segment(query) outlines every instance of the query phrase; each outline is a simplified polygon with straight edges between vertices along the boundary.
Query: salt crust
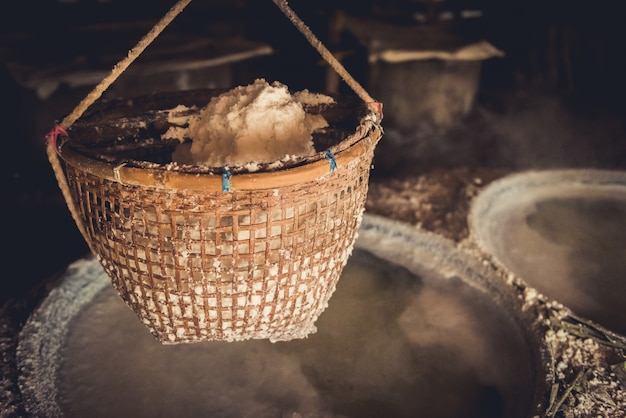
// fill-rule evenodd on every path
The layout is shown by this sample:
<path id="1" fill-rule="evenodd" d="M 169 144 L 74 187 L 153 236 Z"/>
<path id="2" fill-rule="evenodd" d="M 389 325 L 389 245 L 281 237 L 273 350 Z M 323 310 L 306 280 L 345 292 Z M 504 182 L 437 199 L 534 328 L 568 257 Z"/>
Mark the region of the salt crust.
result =
<path id="1" fill-rule="evenodd" d="M 244 166 L 250 171 L 254 171 L 258 164 L 315 154 L 311 132 L 329 125 L 323 116 L 306 113 L 304 105 L 330 104 L 335 101 L 330 97 L 305 90 L 291 94 L 286 86 L 278 82 L 269 83 L 263 79 L 256 79 L 251 85 L 239 86 L 211 99 L 207 106 L 194 116 L 185 116 L 188 109 L 180 105 L 169 112 L 168 120 L 173 126 L 164 134 L 164 138 L 175 138 L 182 141 L 172 155 L 173 162 L 180 164 L 207 166 L 211 167 L 232 166 Z M 192 138 L 191 144 L 182 142 L 187 138 Z"/>

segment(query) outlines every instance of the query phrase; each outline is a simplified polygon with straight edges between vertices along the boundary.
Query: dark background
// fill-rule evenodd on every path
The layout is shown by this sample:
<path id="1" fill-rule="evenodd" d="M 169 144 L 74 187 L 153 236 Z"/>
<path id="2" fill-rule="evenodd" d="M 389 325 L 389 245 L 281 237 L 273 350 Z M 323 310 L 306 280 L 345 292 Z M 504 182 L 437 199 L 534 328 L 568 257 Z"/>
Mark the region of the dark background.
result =
<path id="1" fill-rule="evenodd" d="M 626 168 L 624 52 L 625 28 L 619 2 L 604 0 L 589 2 L 547 0 L 365 1 L 321 1 L 293 0 L 288 3 L 327 46 L 347 53 L 344 63 L 353 76 L 367 87 L 368 65 L 363 46 L 347 33 L 338 40 L 328 40 L 329 23 L 337 11 L 383 20 L 398 25 L 414 25 L 418 16 L 422 25 L 440 25 L 441 12 L 480 10 L 480 17 L 446 23 L 452 30 L 476 39 L 485 38 L 507 55 L 484 61 L 474 110 L 450 130 L 450 144 L 462 143 L 462 148 L 442 147 L 438 153 L 425 154 L 419 168 L 423 170 L 457 165 L 503 167 L 514 169 L 574 167 Z M 1 166 L 2 222 L 6 240 L 2 254 L 3 269 L 0 280 L 0 302 L 29 291 L 43 279 L 60 273 L 70 263 L 88 251 L 69 215 L 45 155 L 44 137 L 57 120 L 62 119 L 94 86 L 60 82 L 44 94 L 24 84 L 22 75 L 48 71 L 60 74 L 92 69 L 109 70 L 175 2 L 171 0 L 51 1 L 17 0 L 0 2 L 0 80 L 2 99 L 3 162 Z M 198 74 L 186 85 L 192 87 L 231 87 L 251 82 L 258 77 L 281 81 L 292 89 L 324 90 L 327 70 L 320 57 L 270 0 L 193 1 L 163 33 L 185 39 L 212 39 L 217 43 L 235 36 L 272 46 L 274 53 Z M 169 79 L 156 78 L 140 80 L 121 79 L 105 94 L 108 98 L 181 88 Z M 342 83 L 341 92 L 349 92 Z"/>

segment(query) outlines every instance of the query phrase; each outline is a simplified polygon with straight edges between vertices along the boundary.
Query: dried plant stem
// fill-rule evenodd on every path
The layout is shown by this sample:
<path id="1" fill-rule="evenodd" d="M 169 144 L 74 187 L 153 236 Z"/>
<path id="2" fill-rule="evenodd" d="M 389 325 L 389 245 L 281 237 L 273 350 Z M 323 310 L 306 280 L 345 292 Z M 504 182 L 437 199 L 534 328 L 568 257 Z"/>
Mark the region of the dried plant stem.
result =
<path id="1" fill-rule="evenodd" d="M 554 320 L 560 327 L 569 333 L 580 338 L 586 339 L 589 338 L 600 344 L 617 349 L 626 350 L 626 338 L 623 337 L 616 334 L 612 335 L 610 331 L 601 330 L 587 321 L 569 316 L 562 319 L 556 317 Z"/>
<path id="2" fill-rule="evenodd" d="M 561 397 L 554 403 L 551 402 L 551 404 L 546 412 L 547 417 L 552 418 L 556 416 L 565 401 L 581 380 L 587 371 L 584 370 L 580 370 L 574 379 L 571 384 L 566 387 Z"/>
<path id="3" fill-rule="evenodd" d="M 357 95 L 366 103 L 377 103 L 367 92 L 348 72 L 345 68 L 312 32 L 288 5 L 286 0 L 272 0 L 286 16 L 305 37 L 309 42 L 321 55 L 328 63 L 340 76 Z"/>

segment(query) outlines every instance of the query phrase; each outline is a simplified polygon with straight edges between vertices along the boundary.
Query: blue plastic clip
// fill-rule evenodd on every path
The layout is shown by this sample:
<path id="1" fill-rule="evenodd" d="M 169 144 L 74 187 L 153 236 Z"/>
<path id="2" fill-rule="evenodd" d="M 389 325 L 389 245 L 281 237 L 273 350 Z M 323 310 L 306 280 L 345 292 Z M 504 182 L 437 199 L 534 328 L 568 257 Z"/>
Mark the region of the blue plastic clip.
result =
<path id="1" fill-rule="evenodd" d="M 222 176 L 222 190 L 225 192 L 230 192 L 230 183 L 231 173 L 229 169 L 225 167 Z"/>
<path id="2" fill-rule="evenodd" d="M 327 150 L 325 154 L 326 159 L 328 159 L 330 163 L 330 168 L 331 172 L 335 172 L 333 171 L 337 168 L 337 164 L 334 156 L 331 150 Z"/>

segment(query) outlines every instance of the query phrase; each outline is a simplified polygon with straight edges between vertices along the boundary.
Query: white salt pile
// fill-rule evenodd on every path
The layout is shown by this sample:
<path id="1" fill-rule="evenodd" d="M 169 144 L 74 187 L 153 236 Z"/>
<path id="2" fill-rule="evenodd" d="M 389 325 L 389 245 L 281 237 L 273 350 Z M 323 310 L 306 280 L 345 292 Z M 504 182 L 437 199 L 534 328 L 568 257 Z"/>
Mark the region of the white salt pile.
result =
<path id="1" fill-rule="evenodd" d="M 173 128 L 164 135 L 168 137 L 188 137 L 192 139 L 191 144 L 185 143 L 178 146 L 172 156 L 174 163 L 210 166 L 247 166 L 250 170 L 258 163 L 270 163 L 295 157 L 315 154 L 312 138 L 313 130 L 329 126 L 323 116 L 310 114 L 305 111 L 303 104 L 313 105 L 335 102 L 332 98 L 324 95 L 311 93 L 307 90 L 291 94 L 286 86 L 278 82 L 270 84 L 265 79 L 257 79 L 250 85 L 240 86 L 213 98 L 198 116 L 187 119 L 188 129 Z M 174 116 L 176 112 L 172 111 L 170 120 L 180 125 L 180 120 Z"/>

